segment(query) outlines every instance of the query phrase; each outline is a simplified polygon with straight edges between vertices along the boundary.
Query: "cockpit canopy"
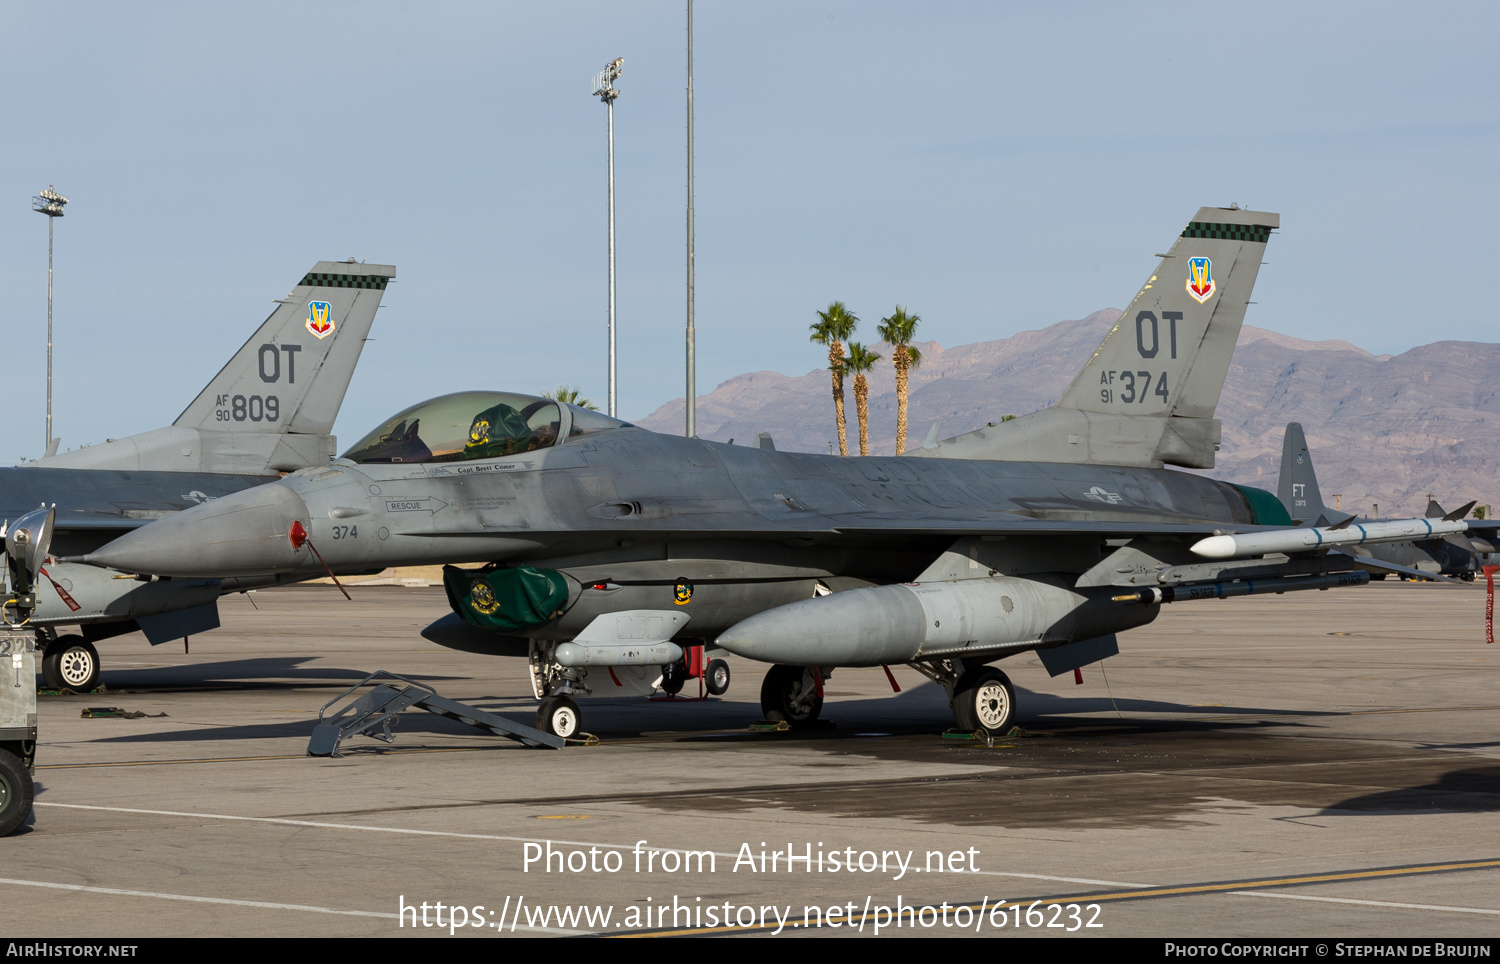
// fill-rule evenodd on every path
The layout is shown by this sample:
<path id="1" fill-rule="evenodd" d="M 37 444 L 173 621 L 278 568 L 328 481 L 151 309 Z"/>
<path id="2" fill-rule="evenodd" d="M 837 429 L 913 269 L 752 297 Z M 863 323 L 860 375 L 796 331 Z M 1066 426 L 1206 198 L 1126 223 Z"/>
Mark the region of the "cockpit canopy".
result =
<path id="1" fill-rule="evenodd" d="M 458 461 L 504 457 L 553 446 L 564 431 L 569 437 L 630 425 L 602 414 L 541 397 L 497 392 L 464 392 L 437 397 L 399 412 L 351 447 L 343 457 L 357 463 L 412 463 Z"/>

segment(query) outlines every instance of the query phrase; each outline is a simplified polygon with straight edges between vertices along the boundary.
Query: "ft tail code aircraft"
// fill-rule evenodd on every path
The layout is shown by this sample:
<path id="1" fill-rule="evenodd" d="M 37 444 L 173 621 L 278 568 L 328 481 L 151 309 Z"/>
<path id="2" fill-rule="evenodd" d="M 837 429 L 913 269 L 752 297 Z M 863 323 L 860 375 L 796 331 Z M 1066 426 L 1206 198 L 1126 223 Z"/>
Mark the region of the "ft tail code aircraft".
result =
<path id="1" fill-rule="evenodd" d="M 1362 584 L 1375 563 L 1301 545 L 1223 558 L 1195 553 L 1195 545 L 1214 536 L 1291 525 L 1275 495 L 1166 467 L 1212 468 L 1221 430 L 1214 412 L 1264 250 L 1278 215 L 1230 208 L 1203 208 L 1184 229 L 1056 406 L 896 457 L 849 458 L 742 447 L 660 434 L 548 399 L 490 391 L 447 395 L 399 412 L 334 461 L 152 523 L 85 555 L 83 561 L 128 572 L 175 576 L 307 577 L 322 571 L 316 553 L 335 573 L 440 561 L 487 563 L 479 570 L 448 569 L 446 583 L 454 611 L 423 634 L 458 649 L 528 657 L 542 728 L 567 737 L 582 725 L 576 697 L 644 692 L 659 679 L 681 680 L 683 647 L 701 644 L 772 664 L 760 692 L 766 717 L 806 726 L 821 714 L 824 681 L 841 667 L 907 663 L 946 688 L 959 727 L 1004 732 L 1017 712 L 1012 684 L 992 663 L 1034 649 L 1054 676 L 1115 654 L 1118 633 L 1151 622 L 1167 600 Z M 725 685 L 720 666 L 709 682 Z"/>
<path id="2" fill-rule="evenodd" d="M 1425 516 L 1433 525 L 1415 525 L 1406 540 L 1358 546 L 1350 551 L 1387 564 L 1391 571 L 1408 578 L 1430 578 L 1434 573 L 1472 581 L 1482 567 L 1479 555 L 1496 552 L 1493 526 L 1463 522 L 1460 530 L 1451 525 L 1464 519 L 1477 503 L 1472 501 L 1450 513 L 1435 501 L 1430 501 Z M 1330 509 L 1323 502 L 1311 455 L 1301 424 L 1294 422 L 1286 426 L 1278 486 L 1278 497 L 1294 520 L 1300 524 L 1324 524 L 1342 517 L 1335 527 L 1341 530 L 1365 531 L 1373 526 L 1385 525 Z M 1386 573 L 1377 573 L 1371 578 L 1384 580 Z"/>
<path id="3" fill-rule="evenodd" d="M 14 520 L 42 505 L 56 506 L 52 556 L 87 553 L 132 529 L 306 468 L 326 466 L 336 451 L 332 427 L 394 267 L 350 262 L 317 262 L 170 427 L 46 457 L 20 467 L 0 468 L 0 519 Z M 85 692 L 96 685 L 101 667 L 95 642 L 140 629 L 153 645 L 218 627 L 218 595 L 282 581 L 267 578 L 165 580 L 49 559 L 40 571 L 32 620 L 44 647 L 43 676 L 49 686 Z M 60 628 L 77 625 L 81 634 L 61 633 Z"/>

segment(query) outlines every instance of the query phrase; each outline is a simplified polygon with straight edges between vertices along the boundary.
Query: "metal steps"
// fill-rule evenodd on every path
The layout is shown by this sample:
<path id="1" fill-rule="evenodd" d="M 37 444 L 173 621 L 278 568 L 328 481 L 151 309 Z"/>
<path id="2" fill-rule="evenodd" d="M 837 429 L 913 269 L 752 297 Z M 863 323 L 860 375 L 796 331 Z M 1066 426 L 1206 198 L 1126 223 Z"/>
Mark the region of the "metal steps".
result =
<path id="1" fill-rule="evenodd" d="M 393 744 L 395 738 L 392 731 L 400 711 L 413 707 L 534 747 L 564 748 L 566 741 L 562 738 L 443 697 L 430 687 L 405 677 L 385 671 L 376 671 L 323 706 L 307 750 L 309 756 L 338 757 L 341 742 L 361 734 Z M 345 704 L 330 715 L 329 710 L 358 690 L 377 682 L 373 688 Z"/>

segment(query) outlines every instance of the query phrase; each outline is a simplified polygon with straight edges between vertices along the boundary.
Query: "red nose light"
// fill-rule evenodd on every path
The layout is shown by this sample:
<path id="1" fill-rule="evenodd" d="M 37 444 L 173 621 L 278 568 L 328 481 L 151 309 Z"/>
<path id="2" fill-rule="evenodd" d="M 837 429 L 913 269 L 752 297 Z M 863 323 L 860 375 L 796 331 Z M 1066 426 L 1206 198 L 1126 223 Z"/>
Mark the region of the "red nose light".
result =
<path id="1" fill-rule="evenodd" d="M 289 532 L 289 539 L 294 550 L 300 549 L 307 540 L 308 536 L 307 532 L 299 521 L 294 521 L 291 526 Z"/>

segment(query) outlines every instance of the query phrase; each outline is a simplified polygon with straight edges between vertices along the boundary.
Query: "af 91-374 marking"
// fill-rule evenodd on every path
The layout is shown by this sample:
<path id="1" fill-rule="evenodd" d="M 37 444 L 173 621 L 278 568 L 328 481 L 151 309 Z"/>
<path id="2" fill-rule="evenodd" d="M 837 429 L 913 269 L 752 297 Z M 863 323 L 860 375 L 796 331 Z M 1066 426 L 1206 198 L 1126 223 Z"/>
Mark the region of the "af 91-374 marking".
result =
<path id="1" fill-rule="evenodd" d="M 1166 372 L 1136 371 L 1101 371 L 1101 402 L 1143 403 L 1153 394 L 1165 403 L 1169 401 Z M 1185 314 L 1180 311 L 1162 311 L 1160 321 L 1154 311 L 1142 310 L 1135 317 L 1136 338 L 1138 353 L 1143 359 L 1156 359 L 1163 346 L 1162 320 L 1166 322 L 1167 345 L 1170 359 L 1177 359 L 1177 323 Z"/>
<path id="2" fill-rule="evenodd" d="M 1120 385 L 1117 396 L 1117 389 L 1112 387 L 1101 388 L 1100 397 L 1103 402 L 1144 403 L 1151 394 L 1161 398 L 1164 403 L 1169 400 L 1166 372 L 1154 373 L 1145 370 L 1137 371 L 1101 371 L 1101 384 L 1109 386 Z"/>

